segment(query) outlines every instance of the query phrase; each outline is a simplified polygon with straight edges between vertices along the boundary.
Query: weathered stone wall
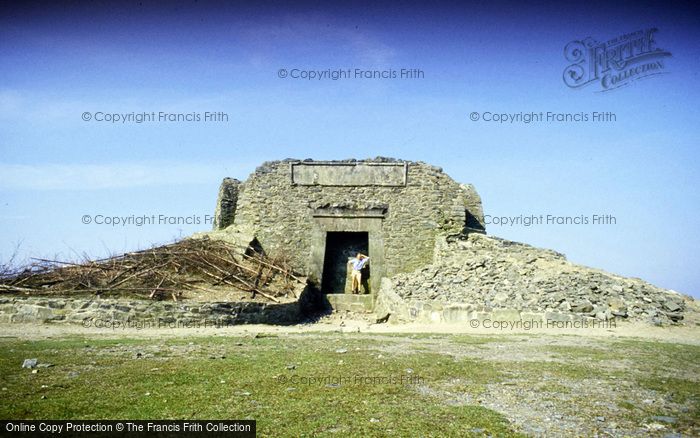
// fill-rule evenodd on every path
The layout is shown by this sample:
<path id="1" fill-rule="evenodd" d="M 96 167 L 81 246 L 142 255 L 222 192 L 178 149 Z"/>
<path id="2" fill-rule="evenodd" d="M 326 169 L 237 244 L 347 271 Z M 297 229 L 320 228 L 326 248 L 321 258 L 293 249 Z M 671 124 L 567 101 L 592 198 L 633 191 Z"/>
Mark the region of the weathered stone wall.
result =
<path id="1" fill-rule="evenodd" d="M 240 324 L 290 324 L 299 323 L 303 318 L 299 302 L 282 304 L 249 302 L 186 302 L 182 303 L 115 299 L 56 298 L 36 297 L 0 297 L 0 323 L 70 323 L 97 328 L 114 326 L 115 327 L 216 327 Z"/>
<path id="2" fill-rule="evenodd" d="M 241 186 L 236 208 L 234 226 L 251 230 L 266 251 L 274 256 L 280 255 L 288 257 L 295 267 L 307 274 L 313 271 L 314 262 L 313 253 L 314 238 L 319 238 L 319 222 L 333 220 L 327 217 L 320 221 L 313 214 L 322 208 L 331 216 L 337 212 L 364 212 L 371 217 L 356 219 L 343 218 L 351 229 L 362 230 L 362 222 L 371 223 L 383 250 L 383 275 L 389 276 L 402 272 L 409 272 L 431 262 L 436 236 L 441 233 L 456 234 L 463 232 L 466 226 L 483 229 L 483 215 L 480 198 L 473 187 L 455 182 L 439 168 L 420 162 L 405 162 L 396 160 L 376 159 L 357 164 L 388 163 L 407 164 L 404 177 L 394 168 L 386 168 L 365 177 L 361 166 L 342 173 L 342 179 L 324 167 L 315 173 L 302 166 L 293 174 L 293 166 L 298 160 L 267 162 L 260 166 Z M 357 162 L 352 160 L 343 162 L 330 162 L 327 164 L 350 165 Z"/>
<path id="3" fill-rule="evenodd" d="M 217 201 L 214 219 L 214 229 L 224 229 L 234 222 L 241 181 L 231 178 L 224 178 L 220 186 Z"/>

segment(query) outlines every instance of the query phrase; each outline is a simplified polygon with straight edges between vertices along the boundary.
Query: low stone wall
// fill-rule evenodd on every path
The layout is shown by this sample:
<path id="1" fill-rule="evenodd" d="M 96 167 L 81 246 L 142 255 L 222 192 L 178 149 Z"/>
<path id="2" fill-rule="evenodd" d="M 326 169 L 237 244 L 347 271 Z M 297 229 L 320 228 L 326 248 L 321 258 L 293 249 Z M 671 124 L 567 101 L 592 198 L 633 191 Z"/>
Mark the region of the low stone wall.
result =
<path id="1" fill-rule="evenodd" d="M 443 303 L 435 301 L 405 300 L 393 291 L 390 280 L 386 279 L 382 284 L 382 288 L 377 300 L 375 311 L 378 319 L 385 319 L 392 323 L 406 323 L 410 322 L 432 324 L 467 324 L 474 329 L 481 328 L 509 329 L 552 328 L 614 328 L 617 322 L 615 317 L 605 320 L 566 312 L 552 311 L 541 312 L 504 308 L 493 309 L 479 304 L 455 303 Z"/>
<path id="2" fill-rule="evenodd" d="M 302 320 L 299 302 L 281 304 L 249 302 L 181 302 L 149 301 L 114 299 L 60 298 L 39 297 L 2 297 L 0 301 L 0 323 L 68 323 L 81 324 L 86 327 L 135 326 L 150 324 L 156 326 L 201 327 L 210 326 L 215 327 L 242 324 L 295 324 Z"/>

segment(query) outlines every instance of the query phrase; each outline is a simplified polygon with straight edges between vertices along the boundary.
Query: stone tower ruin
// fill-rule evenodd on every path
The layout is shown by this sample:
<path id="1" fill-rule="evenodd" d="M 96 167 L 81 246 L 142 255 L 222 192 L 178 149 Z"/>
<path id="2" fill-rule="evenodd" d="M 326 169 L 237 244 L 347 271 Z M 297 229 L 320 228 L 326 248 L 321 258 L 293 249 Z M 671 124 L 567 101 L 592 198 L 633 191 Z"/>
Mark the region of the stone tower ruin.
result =
<path id="1" fill-rule="evenodd" d="M 639 279 L 627 278 L 569 262 L 562 253 L 486 235 L 481 200 L 473 186 L 457 183 L 437 167 L 421 162 L 377 158 L 370 160 L 320 161 L 291 159 L 264 163 L 244 182 L 229 178 L 224 179 L 218 197 L 213 236 L 228 240 L 246 251 L 253 248 L 275 258 L 282 257 L 298 273 L 305 275 L 315 291 L 319 290 L 332 309 L 369 312 L 396 321 L 464 323 L 473 319 L 495 318 L 518 322 L 529 321 L 579 324 L 617 319 L 642 320 L 655 324 L 677 323 L 684 318 L 684 298 L 676 292 L 659 288 Z M 370 256 L 369 269 L 362 274 L 364 295 L 350 295 L 348 262 L 358 251 Z"/>
<path id="2" fill-rule="evenodd" d="M 481 200 L 473 186 L 457 183 L 439 168 L 420 162 L 378 158 L 373 160 L 319 161 L 290 159 L 263 163 L 244 183 L 227 177 L 222 183 L 217 203 L 215 229 L 222 230 L 230 227 L 249 230 L 262 250 L 272 256 L 286 257 L 296 269 L 314 281 L 324 293 L 333 294 L 347 292 L 346 275 L 348 258 L 359 252 L 369 255 L 370 261 L 365 290 L 371 294 L 379 290 L 381 278 L 412 271 L 432 262 L 436 237 L 441 234 L 461 234 L 467 231 L 485 233 Z"/>

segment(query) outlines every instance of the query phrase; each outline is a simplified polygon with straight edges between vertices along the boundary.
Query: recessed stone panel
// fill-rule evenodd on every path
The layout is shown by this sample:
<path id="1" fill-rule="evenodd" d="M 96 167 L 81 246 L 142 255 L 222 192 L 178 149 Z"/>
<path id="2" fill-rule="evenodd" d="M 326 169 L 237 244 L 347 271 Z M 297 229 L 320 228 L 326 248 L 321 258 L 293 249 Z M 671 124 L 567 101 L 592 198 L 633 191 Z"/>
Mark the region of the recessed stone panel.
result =
<path id="1" fill-rule="evenodd" d="M 407 171 L 407 163 L 372 163 L 360 162 L 354 163 L 332 162 L 300 162 L 291 164 L 291 178 L 293 184 L 308 186 L 312 185 L 323 186 L 375 186 L 402 187 L 406 185 Z"/>

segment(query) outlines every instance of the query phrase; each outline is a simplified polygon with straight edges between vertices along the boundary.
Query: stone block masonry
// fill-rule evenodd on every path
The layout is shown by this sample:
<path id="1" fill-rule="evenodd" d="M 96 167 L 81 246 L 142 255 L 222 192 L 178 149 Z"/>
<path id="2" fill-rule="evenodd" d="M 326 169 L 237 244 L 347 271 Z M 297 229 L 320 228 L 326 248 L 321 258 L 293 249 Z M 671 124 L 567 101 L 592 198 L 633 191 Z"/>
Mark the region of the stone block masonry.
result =
<path id="1" fill-rule="evenodd" d="M 231 178 L 225 178 L 220 187 L 217 204 L 214 217 L 214 229 L 222 229 L 232 224 L 235 218 L 235 213 L 241 184 L 239 180 Z"/>
<path id="2" fill-rule="evenodd" d="M 63 323 L 80 324 L 87 328 L 101 329 L 144 328 L 187 328 L 222 327 L 241 324 L 293 324 L 301 322 L 304 318 L 298 302 L 280 304 L 252 302 L 186 302 L 178 303 L 159 301 L 116 299 L 109 299 L 30 297 L 9 297 L 0 299 L 0 323 Z"/>
<path id="3" fill-rule="evenodd" d="M 424 163 L 381 158 L 371 160 L 321 161 L 284 160 L 263 163 L 245 182 L 239 184 L 229 179 L 224 180 L 217 205 L 217 212 L 222 212 L 221 219 L 217 219 L 218 228 L 232 231 L 245 229 L 254 234 L 264 251 L 274 257 L 286 257 L 296 269 L 320 284 L 322 274 L 326 232 L 368 232 L 372 274 L 371 289 L 378 290 L 380 278 L 414 270 L 432 262 L 435 239 L 440 234 L 455 235 L 463 233 L 467 228 L 481 232 L 485 231 L 481 201 L 474 187 L 455 182 L 439 168 Z M 236 206 L 233 210 L 226 193 L 238 193 Z"/>

